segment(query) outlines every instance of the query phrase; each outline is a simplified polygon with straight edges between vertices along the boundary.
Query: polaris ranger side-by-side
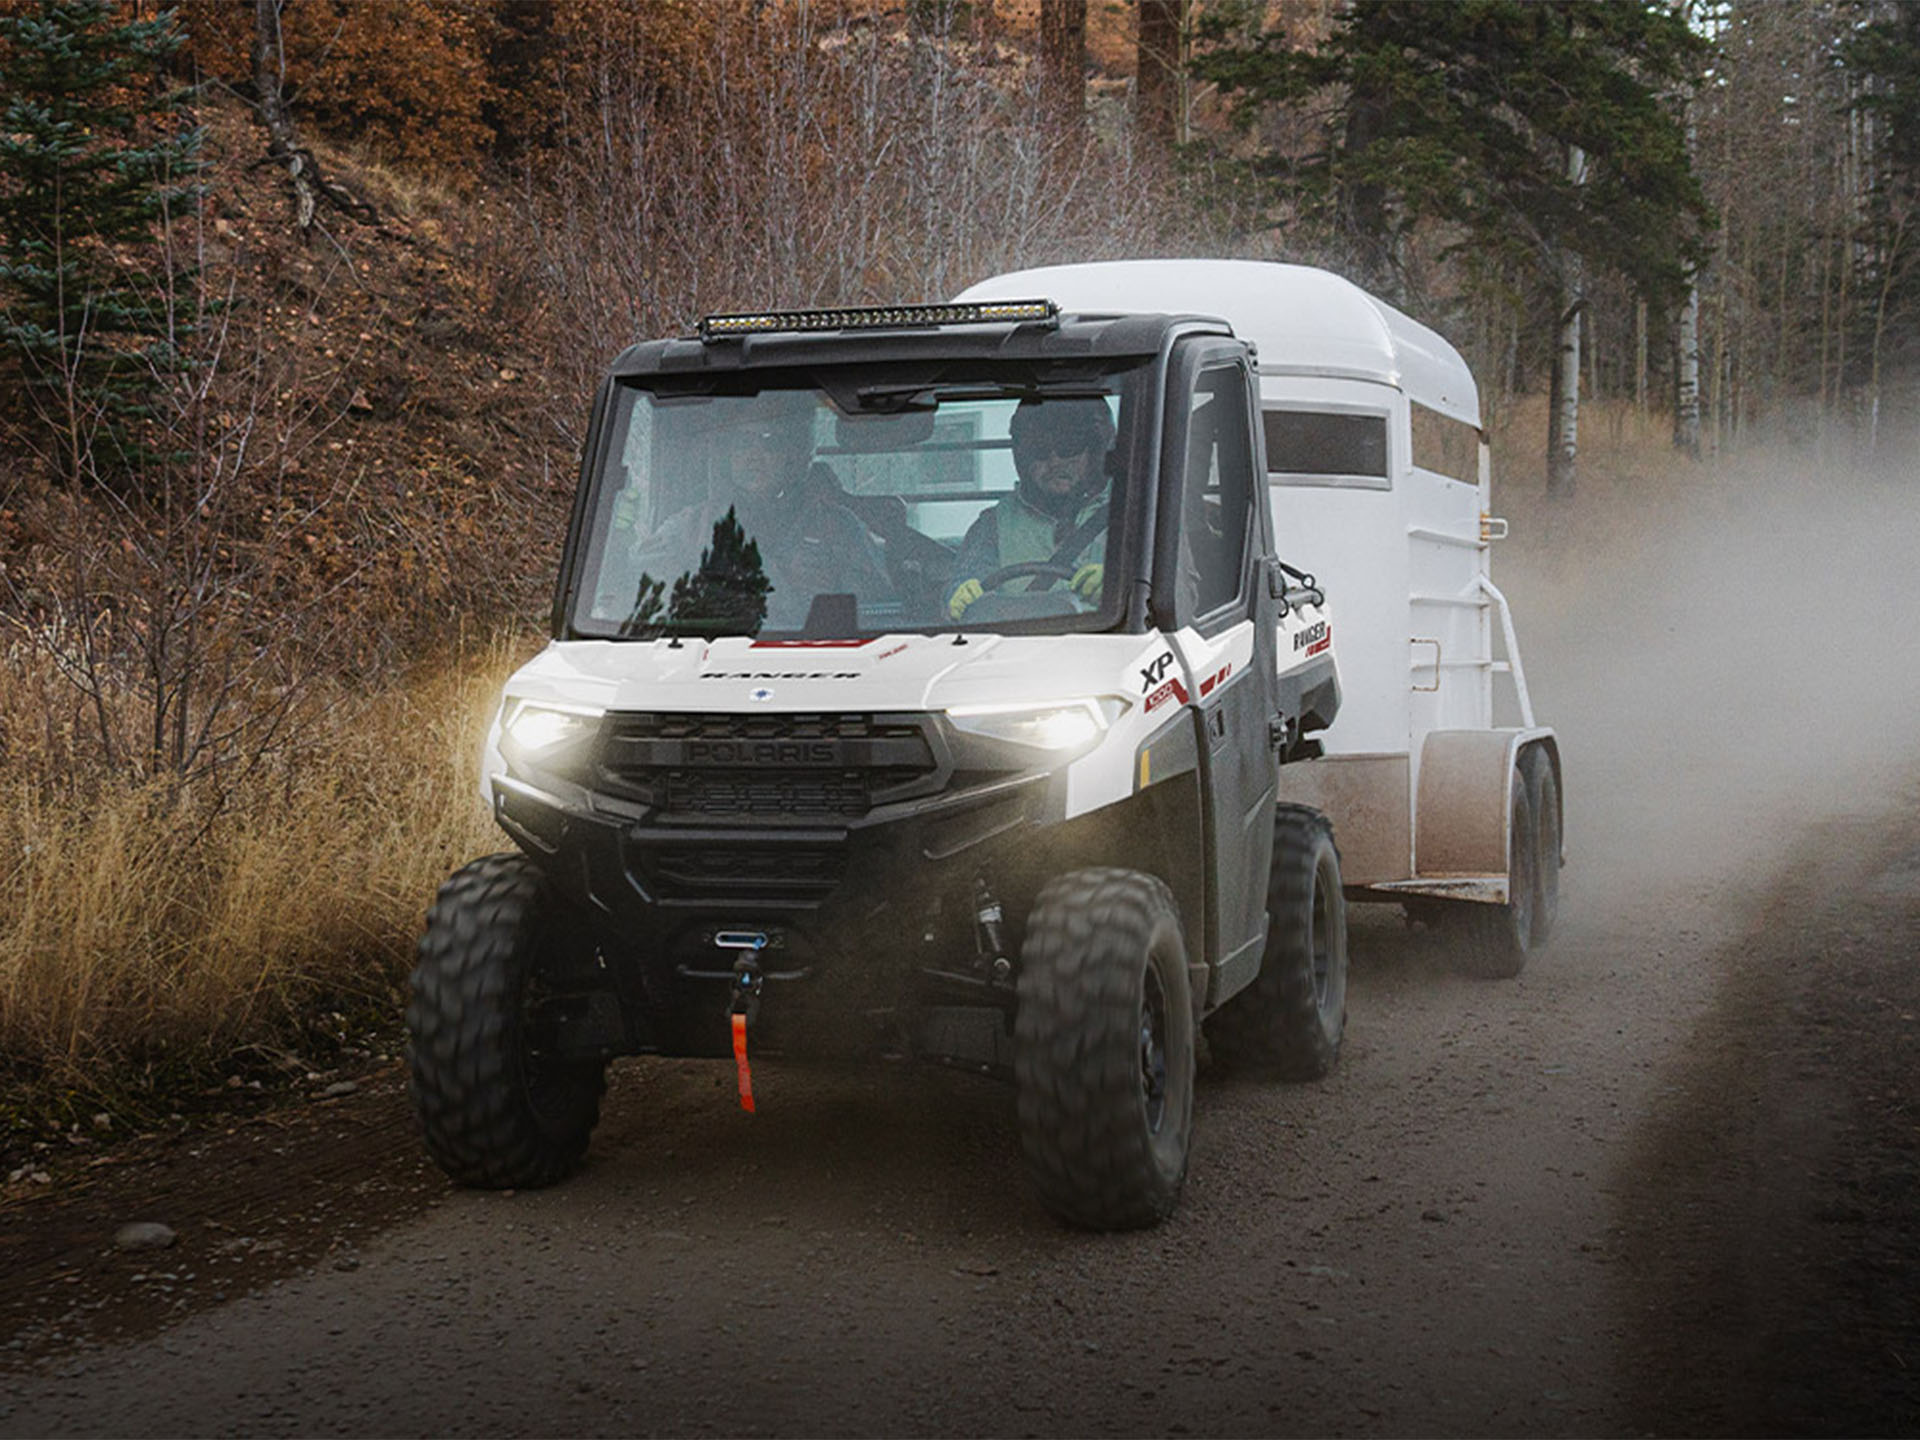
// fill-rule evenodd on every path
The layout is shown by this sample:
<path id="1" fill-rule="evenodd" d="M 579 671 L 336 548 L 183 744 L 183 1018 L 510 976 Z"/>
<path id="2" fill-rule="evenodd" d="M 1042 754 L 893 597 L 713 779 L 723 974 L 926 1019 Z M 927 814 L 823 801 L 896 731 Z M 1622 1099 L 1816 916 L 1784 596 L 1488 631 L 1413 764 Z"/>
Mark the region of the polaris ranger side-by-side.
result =
<path id="1" fill-rule="evenodd" d="M 415 1102 L 432 1155 L 459 1182 L 522 1187 L 559 1179 L 584 1155 L 612 1056 L 733 1054 L 751 1108 L 749 1054 L 916 1056 L 1011 1077 L 1029 1174 L 1056 1214 L 1096 1229 L 1150 1225 L 1173 1209 L 1187 1168 L 1197 1025 L 1223 1060 L 1305 1078 L 1333 1067 L 1345 1025 L 1344 883 L 1326 815 L 1280 795 L 1283 775 L 1314 755 L 1341 702 L 1322 590 L 1274 553 L 1255 354 L 1221 320 L 1168 314 L 1063 314 L 1051 302 L 990 303 L 712 317 L 691 337 L 636 346 L 618 359 L 597 400 L 545 651 L 511 679 L 489 742 L 482 788 L 517 850 L 473 862 L 446 882 L 428 920 L 408 1014 Z"/>

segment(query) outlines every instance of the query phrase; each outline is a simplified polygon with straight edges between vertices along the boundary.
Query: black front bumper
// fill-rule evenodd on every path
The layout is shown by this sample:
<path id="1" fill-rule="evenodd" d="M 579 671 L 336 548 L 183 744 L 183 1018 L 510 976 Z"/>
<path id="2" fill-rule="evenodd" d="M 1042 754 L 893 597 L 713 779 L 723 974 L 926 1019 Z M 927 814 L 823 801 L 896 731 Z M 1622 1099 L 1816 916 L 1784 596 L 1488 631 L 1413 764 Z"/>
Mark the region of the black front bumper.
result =
<path id="1" fill-rule="evenodd" d="M 1064 772 L 1034 768 L 1031 750 L 953 733 L 924 716 L 925 764 L 902 765 L 902 743 L 846 742 L 842 749 L 886 763 L 870 785 L 850 767 L 792 768 L 792 754 L 770 751 L 763 766 L 749 753 L 721 751 L 705 772 L 689 764 L 685 740 L 646 739 L 641 750 L 670 762 L 655 774 L 633 763 L 632 729 L 615 717 L 590 747 L 551 768 L 523 765 L 493 780 L 493 814 L 506 833 L 545 870 L 564 904 L 589 923 L 629 1021 L 623 1049 L 682 1054 L 724 1054 L 741 936 L 760 937 L 750 956 L 765 980 L 754 1020 L 757 1048 L 832 1053 L 927 1050 L 918 1037 L 931 1013 L 941 1035 L 955 1032 L 954 1010 L 985 1012 L 1001 1030 L 1013 1000 L 1007 976 L 996 977 L 979 918 L 984 894 L 1010 918 L 1024 915 L 1047 869 L 1037 848 L 1043 829 L 1051 849 L 1064 813 Z M 966 1063 L 988 1063 L 1001 1038 L 964 1023 Z M 682 796 L 732 814 L 690 814 Z M 1016 923 L 999 936 L 1006 951 L 1018 952 Z M 869 799 L 862 813 L 803 813 L 861 808 L 847 793 Z"/>

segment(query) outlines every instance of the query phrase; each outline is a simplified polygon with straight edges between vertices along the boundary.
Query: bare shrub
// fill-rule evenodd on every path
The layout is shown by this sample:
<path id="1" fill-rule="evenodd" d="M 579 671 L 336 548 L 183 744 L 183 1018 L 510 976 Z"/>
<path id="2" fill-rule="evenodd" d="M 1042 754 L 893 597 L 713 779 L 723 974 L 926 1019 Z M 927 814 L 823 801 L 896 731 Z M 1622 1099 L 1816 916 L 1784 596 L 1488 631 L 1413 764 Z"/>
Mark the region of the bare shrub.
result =
<path id="1" fill-rule="evenodd" d="M 582 64 L 564 94 L 557 151 L 522 200 L 537 288 L 550 295 L 560 389 L 586 395 L 611 352 L 648 335 L 683 331 L 701 314 L 742 305 L 817 305 L 941 298 L 994 271 L 1069 259 L 1120 258 L 1194 245 L 1199 224 L 1162 156 L 1135 149 L 1133 127 L 1116 115 L 1083 127 L 1057 124 L 1041 106 L 1041 77 L 1030 56 L 970 30 L 958 5 L 915 6 L 903 27 L 807 5 L 761 12 L 733 6 L 704 12 L 703 43 L 668 75 L 635 63 Z M 612 54 L 618 36 L 600 33 L 622 19 L 587 10 L 572 41 L 581 55 Z"/>
<path id="2" fill-rule="evenodd" d="M 336 683 L 312 698 L 331 722 L 310 735 L 298 762 L 264 766 L 211 816 L 180 804 L 160 781 L 109 788 L 80 806 L 41 785 L 59 757 L 36 738 L 44 717 L 36 698 L 63 685 L 42 649 L 8 656 L 9 670 L 31 683 L 0 691 L 0 885 L 10 902 L 0 913 L 0 1047 L 13 1078 L 96 1095 L 147 1075 L 169 1080 L 217 1062 L 237 1046 L 270 1038 L 298 1040 L 318 999 L 389 1003 L 406 965 L 426 899 L 446 872 L 490 844 L 490 823 L 474 787 L 480 743 L 497 690 L 526 647 L 495 637 L 360 698 Z"/>

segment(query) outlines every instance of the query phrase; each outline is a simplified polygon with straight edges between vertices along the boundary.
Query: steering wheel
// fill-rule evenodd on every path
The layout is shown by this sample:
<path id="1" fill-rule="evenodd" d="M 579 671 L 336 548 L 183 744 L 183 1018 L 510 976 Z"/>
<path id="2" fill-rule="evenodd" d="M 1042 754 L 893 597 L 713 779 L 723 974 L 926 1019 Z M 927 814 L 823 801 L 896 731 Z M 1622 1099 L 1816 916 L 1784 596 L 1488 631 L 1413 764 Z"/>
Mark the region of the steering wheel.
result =
<path id="1" fill-rule="evenodd" d="M 1073 567 L 1047 562 L 1026 562 L 1003 567 L 978 580 L 983 591 L 993 591 L 1021 578 L 1045 576 L 1053 580 L 1071 580 L 1076 572 Z"/>

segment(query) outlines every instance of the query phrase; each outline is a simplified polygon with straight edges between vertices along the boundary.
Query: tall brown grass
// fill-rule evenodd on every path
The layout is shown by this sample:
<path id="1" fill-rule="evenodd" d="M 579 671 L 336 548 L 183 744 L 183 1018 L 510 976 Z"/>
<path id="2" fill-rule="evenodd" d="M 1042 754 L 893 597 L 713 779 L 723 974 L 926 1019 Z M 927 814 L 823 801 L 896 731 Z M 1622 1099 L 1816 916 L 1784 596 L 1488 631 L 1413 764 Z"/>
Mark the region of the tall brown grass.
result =
<path id="1" fill-rule="evenodd" d="M 34 1092 L 87 1098 L 130 1094 L 161 1077 L 177 1083 L 252 1045 L 295 1044 L 318 1010 L 364 1002 L 390 1009 L 425 907 L 448 870 L 499 843 L 474 787 L 480 744 L 499 686 L 528 647 L 495 638 L 420 666 L 374 694 L 357 694 L 341 683 L 302 698 L 294 744 L 212 805 L 160 783 L 73 785 L 59 745 L 34 735 L 39 715 L 6 714 L 32 702 L 35 654 L 11 656 L 0 718 L 0 841 L 0 1048 L 10 1080 Z"/>

